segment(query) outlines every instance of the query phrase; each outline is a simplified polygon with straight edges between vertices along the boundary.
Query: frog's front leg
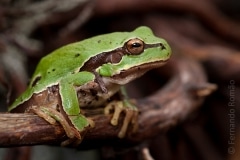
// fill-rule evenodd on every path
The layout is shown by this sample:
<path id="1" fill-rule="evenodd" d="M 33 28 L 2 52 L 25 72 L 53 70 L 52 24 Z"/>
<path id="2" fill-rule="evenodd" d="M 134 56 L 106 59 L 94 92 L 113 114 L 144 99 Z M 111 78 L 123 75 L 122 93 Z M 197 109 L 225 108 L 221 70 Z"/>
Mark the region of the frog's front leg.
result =
<path id="1" fill-rule="evenodd" d="M 114 109 L 114 111 L 113 116 L 111 120 L 111 124 L 115 126 L 118 125 L 119 118 L 121 113 L 125 111 L 125 115 L 124 119 L 123 124 L 118 134 L 118 137 L 121 138 L 125 137 L 129 125 L 133 125 L 132 132 L 134 132 L 137 130 L 138 126 L 137 119 L 138 121 L 138 112 L 139 114 L 137 107 L 132 104 L 128 98 L 124 88 L 122 86 L 121 88 L 120 93 L 122 96 L 122 101 L 113 101 L 107 104 L 107 105 L 104 109 L 104 113 L 106 114 L 110 114 L 110 111 Z"/>
<path id="2" fill-rule="evenodd" d="M 80 73 L 73 74 L 62 80 L 59 85 L 59 92 L 61 97 L 62 105 L 62 109 L 66 114 L 66 115 L 69 119 L 73 128 L 74 128 L 76 132 L 80 132 L 84 130 L 85 128 L 94 126 L 94 122 L 90 119 L 86 118 L 85 116 L 80 113 L 80 108 L 78 99 L 77 94 L 77 90 L 76 92 L 75 86 L 80 86 L 85 84 L 93 80 L 94 80 L 94 76 L 92 73 L 88 72 L 78 72 Z M 79 142 L 81 142 L 81 137 L 75 137 L 78 138 Z M 70 144 L 71 142 L 71 137 L 69 137 L 70 139 Z M 65 129 L 66 133 L 68 132 Z"/>

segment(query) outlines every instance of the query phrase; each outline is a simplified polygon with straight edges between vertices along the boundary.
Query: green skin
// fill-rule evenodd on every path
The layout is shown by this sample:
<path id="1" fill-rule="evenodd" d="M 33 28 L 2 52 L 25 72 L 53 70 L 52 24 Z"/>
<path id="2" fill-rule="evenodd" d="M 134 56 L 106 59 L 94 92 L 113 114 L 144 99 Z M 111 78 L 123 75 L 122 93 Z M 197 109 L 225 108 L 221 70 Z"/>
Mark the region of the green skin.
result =
<path id="1" fill-rule="evenodd" d="M 118 32 L 97 36 L 78 42 L 64 46 L 54 51 L 48 55 L 42 58 L 35 71 L 31 80 L 30 84 L 25 92 L 18 98 L 15 101 L 8 109 L 10 111 L 14 110 L 15 108 L 31 99 L 34 94 L 38 94 L 50 87 L 57 85 L 59 86 L 59 93 L 62 103 L 63 110 L 66 112 L 75 128 L 79 131 L 83 130 L 87 126 L 89 125 L 88 119 L 81 115 L 79 104 L 75 88 L 75 86 L 81 86 L 96 80 L 96 75 L 103 78 L 105 84 L 106 79 L 119 86 L 123 85 L 145 73 L 146 71 L 157 67 L 148 67 L 148 64 L 154 63 L 155 64 L 163 64 L 170 58 L 171 50 L 166 41 L 153 35 L 153 34 L 150 28 L 143 26 L 131 32 Z M 91 70 L 89 71 L 87 67 L 83 68 L 86 63 L 92 58 L 103 53 L 112 51 L 124 46 L 127 41 L 134 38 L 137 38 L 141 40 L 146 44 L 161 44 L 161 46 L 153 46 L 145 49 L 141 54 L 133 55 L 125 54 L 118 63 L 104 63 L 94 69 L 95 74 Z M 144 65 L 146 69 L 140 73 L 136 72 L 125 75 L 124 79 L 117 77 L 120 73 L 142 65 Z M 105 87 L 104 87 L 96 92 L 111 92 L 111 87 Z M 110 96 L 106 96 L 107 99 Z M 75 118 L 71 118 L 72 115 Z"/>

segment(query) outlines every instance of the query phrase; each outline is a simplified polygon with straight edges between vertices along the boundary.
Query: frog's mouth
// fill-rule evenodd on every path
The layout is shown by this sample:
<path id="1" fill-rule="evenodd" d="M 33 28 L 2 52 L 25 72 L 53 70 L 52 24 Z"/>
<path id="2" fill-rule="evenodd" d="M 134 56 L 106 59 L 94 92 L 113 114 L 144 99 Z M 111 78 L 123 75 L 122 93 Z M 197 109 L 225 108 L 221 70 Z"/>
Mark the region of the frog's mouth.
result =
<path id="1" fill-rule="evenodd" d="M 143 64 L 135 67 L 129 68 L 128 70 L 124 70 L 122 71 L 118 74 L 114 75 L 110 77 L 112 83 L 114 83 L 122 85 L 126 84 L 135 79 L 141 76 L 147 72 L 147 71 L 158 68 L 164 65 L 169 60 L 163 60 L 159 61 L 153 62 Z"/>

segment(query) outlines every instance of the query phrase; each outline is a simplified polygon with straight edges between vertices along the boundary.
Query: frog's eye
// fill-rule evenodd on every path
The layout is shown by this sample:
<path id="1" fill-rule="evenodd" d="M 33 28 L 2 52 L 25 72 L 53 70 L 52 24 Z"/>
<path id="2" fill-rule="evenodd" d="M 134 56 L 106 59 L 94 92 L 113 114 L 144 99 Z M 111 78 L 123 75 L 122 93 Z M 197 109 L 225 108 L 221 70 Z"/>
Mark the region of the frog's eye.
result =
<path id="1" fill-rule="evenodd" d="M 136 55 L 142 53 L 144 50 L 144 42 L 142 40 L 135 38 L 136 39 L 132 39 L 127 42 L 126 42 L 125 46 L 126 44 L 126 48 L 129 53 L 133 55 Z"/>

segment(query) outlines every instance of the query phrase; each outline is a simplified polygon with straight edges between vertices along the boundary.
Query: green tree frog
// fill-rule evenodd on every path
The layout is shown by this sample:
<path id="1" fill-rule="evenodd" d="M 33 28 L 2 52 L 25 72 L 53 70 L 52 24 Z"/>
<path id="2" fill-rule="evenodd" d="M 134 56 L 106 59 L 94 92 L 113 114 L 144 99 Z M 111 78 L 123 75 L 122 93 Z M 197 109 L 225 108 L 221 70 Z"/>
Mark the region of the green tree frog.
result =
<path id="1" fill-rule="evenodd" d="M 81 108 L 88 107 L 93 107 L 104 106 L 109 98 L 119 91 L 123 85 L 141 76 L 146 72 L 150 70 L 161 66 L 167 62 L 171 54 L 171 48 L 165 40 L 155 36 L 150 28 L 143 26 L 137 28 L 131 32 L 116 32 L 97 36 L 78 42 L 64 46 L 54 51 L 48 55 L 42 58 L 33 75 L 29 85 L 25 92 L 7 109 L 12 112 L 32 112 L 43 118 L 50 123 L 55 124 L 57 120 L 63 127 L 69 140 L 77 139 L 80 142 L 82 138 L 80 133 L 89 127 L 94 126 L 94 122 L 88 118 L 81 112 Z M 113 101 L 106 105 L 105 114 L 111 114 L 110 110 L 114 110 L 111 125 L 118 125 L 118 118 L 121 112 L 125 111 L 125 118 L 119 133 L 119 137 L 124 137 L 130 123 L 136 123 L 138 110 L 126 99 L 121 101 Z"/>

